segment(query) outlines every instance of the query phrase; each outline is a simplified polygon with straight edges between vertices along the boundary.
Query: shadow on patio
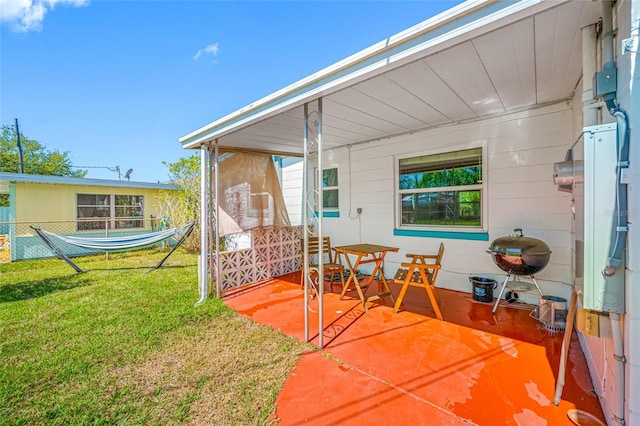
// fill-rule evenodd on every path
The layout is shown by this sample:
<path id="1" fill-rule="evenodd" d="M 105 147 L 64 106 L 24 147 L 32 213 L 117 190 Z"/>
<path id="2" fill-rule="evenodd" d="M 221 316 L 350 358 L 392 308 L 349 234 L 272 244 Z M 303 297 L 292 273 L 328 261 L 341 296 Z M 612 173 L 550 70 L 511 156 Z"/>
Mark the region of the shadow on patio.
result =
<path id="1" fill-rule="evenodd" d="M 566 411 L 576 408 L 603 418 L 598 398 L 594 393 L 585 359 L 575 334 L 572 338 L 562 399 L 558 407 L 552 405 L 563 335 L 546 331 L 529 314 L 533 306 L 518 303 L 499 307 L 495 315 L 491 314 L 492 304 L 473 301 L 470 294 L 439 289 L 444 322 L 436 319 L 423 289 L 409 288 L 401 312 L 393 314 L 391 300 L 383 299 L 383 304 L 369 303 L 369 314 L 365 314 L 357 296 L 339 300 L 339 295 L 331 292 L 324 296 L 324 350 L 306 352 L 278 395 L 276 414 L 282 425 L 314 424 L 333 425 L 355 422 L 359 424 L 428 425 L 451 424 L 508 425 L 571 425 Z M 254 320 L 302 340 L 304 336 L 303 293 L 299 284 L 299 274 L 294 274 L 226 293 L 224 297 L 228 305 Z M 310 312 L 310 335 L 317 346 L 318 313 Z M 390 281 L 392 293 L 398 295 L 400 286 Z"/>

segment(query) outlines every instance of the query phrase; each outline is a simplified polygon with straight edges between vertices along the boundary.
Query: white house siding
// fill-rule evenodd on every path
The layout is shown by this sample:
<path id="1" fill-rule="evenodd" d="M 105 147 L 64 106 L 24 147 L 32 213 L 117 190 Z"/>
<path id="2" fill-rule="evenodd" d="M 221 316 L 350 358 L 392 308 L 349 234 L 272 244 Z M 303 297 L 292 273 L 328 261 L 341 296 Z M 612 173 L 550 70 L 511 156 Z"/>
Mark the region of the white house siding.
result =
<path id="1" fill-rule="evenodd" d="M 302 209 L 302 183 L 303 163 L 302 159 L 292 158 L 294 159 L 287 159 L 287 163 L 282 166 L 282 188 L 284 200 L 292 227 L 293 226 L 302 225 L 301 215 Z"/>
<path id="2" fill-rule="evenodd" d="M 595 391 L 599 395 L 602 407 L 605 413 L 605 417 L 612 418 L 612 412 L 614 405 L 615 366 L 613 356 L 613 342 L 611 338 L 604 338 L 584 335 L 578 332 L 580 342 L 588 364 L 590 368 L 590 372 Z M 577 87 L 574 99 L 575 110 L 574 119 L 574 141 L 576 141 L 576 150 L 578 150 L 583 143 L 582 139 L 579 139 L 583 131 L 582 90 L 582 83 Z M 572 221 L 572 245 L 575 240 L 575 233 L 578 232 L 575 221 Z M 578 296 L 578 308 L 582 308 L 582 296 Z M 604 118 L 606 122 L 610 122 L 609 114 L 605 111 Z M 578 255 L 572 247 L 571 257 L 574 258 Z M 576 264 L 572 264 L 572 276 L 576 276 L 573 268 Z M 583 221 L 577 226 L 584 226 Z M 577 282 L 582 285 L 580 277 Z M 585 236 L 580 236 L 581 241 Z M 580 213 L 575 216 L 579 217 Z"/>
<path id="3" fill-rule="evenodd" d="M 640 187 L 640 136 L 632 131 L 630 147 L 630 179 L 628 204 L 629 222 L 626 281 L 626 313 L 624 317 L 624 350 L 627 361 L 625 395 L 627 409 L 625 415 L 626 425 L 640 425 L 640 239 L 640 195 L 638 191 Z M 633 76 L 631 71 L 638 68 L 637 55 L 628 54 L 620 55 L 620 41 L 631 36 L 631 28 L 635 28 L 634 32 L 637 41 L 638 33 L 638 20 L 640 16 L 640 0 L 617 2 L 615 7 L 614 24 L 619 32 L 614 46 L 618 72 L 618 100 L 622 109 L 629 115 L 631 129 L 640 129 L 640 95 L 632 96 L 632 89 L 640 84 L 637 70 Z M 612 418 L 615 404 L 615 362 L 612 339 L 580 335 L 581 344 L 588 362 L 596 391 L 600 397 L 605 416 L 610 425 L 617 424 Z M 615 122 L 604 108 L 602 112 L 602 122 Z"/>
<path id="4" fill-rule="evenodd" d="M 541 239 L 548 244 L 553 252 L 549 265 L 536 276 L 544 293 L 569 298 L 571 282 L 571 228 L 570 195 L 558 191 L 552 180 L 553 163 L 564 159 L 565 153 L 574 141 L 573 111 L 571 103 L 565 102 L 554 105 L 474 122 L 438 128 L 325 152 L 324 161 L 339 166 L 340 218 L 324 218 L 324 233 L 330 236 L 334 245 L 364 242 L 400 247 L 399 253 L 389 253 L 385 261 L 385 276 L 392 277 L 407 253 L 433 253 L 442 240 L 446 248 L 441 275 L 438 279 L 438 286 L 461 291 L 471 291 L 470 275 L 480 275 L 501 280 L 506 276 L 493 262 L 486 252 L 491 240 L 512 233 L 514 228 L 523 228 L 526 235 Z M 480 241 L 398 236 L 393 236 L 395 209 L 395 156 L 419 154 L 444 148 L 460 149 L 480 140 L 486 140 L 488 154 L 485 166 L 488 171 L 485 197 L 488 197 L 488 225 L 489 241 Z M 537 295 L 520 294 L 523 300 L 537 301 Z M 362 213 L 359 217 L 355 210 L 362 207 Z"/>

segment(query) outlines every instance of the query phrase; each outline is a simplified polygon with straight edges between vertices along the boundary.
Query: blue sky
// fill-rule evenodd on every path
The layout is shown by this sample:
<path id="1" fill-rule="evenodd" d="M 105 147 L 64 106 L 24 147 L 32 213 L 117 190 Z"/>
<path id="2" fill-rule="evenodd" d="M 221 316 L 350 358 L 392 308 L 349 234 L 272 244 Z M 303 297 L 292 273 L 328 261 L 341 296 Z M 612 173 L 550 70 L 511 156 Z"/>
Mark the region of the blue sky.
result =
<path id="1" fill-rule="evenodd" d="M 42 143 L 50 150 L 68 151 L 74 165 L 91 166 L 87 178 L 117 179 L 117 173 L 106 168 L 133 169 L 131 180 L 152 182 L 168 180 L 167 168 L 162 162 L 173 162 L 194 152 L 182 149 L 177 138 L 459 3 L 455 0 L 431 1 L 164 1 L 0 0 L 0 124 L 12 126 L 18 117 L 21 133 Z"/>

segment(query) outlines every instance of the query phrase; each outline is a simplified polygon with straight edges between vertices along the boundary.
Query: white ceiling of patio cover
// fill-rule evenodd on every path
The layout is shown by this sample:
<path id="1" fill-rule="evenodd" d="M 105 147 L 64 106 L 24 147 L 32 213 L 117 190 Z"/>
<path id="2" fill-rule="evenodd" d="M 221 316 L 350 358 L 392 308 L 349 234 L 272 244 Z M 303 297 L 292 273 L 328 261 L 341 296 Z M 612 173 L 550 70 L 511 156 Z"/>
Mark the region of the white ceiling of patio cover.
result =
<path id="1" fill-rule="evenodd" d="M 338 88 L 323 94 L 323 145 L 325 149 L 368 141 L 442 125 L 475 119 L 571 98 L 581 77 L 581 27 L 598 21 L 602 9 L 601 2 L 579 0 L 563 3 L 558 1 L 537 3 L 523 12 L 463 34 L 424 51 L 418 60 L 414 58 L 408 63 L 392 63 L 368 75 L 365 80 L 354 78 Z M 217 136 L 220 147 L 301 154 L 303 135 L 303 101 L 256 120 L 248 119 L 245 125 L 229 126 L 228 130 L 209 132 L 206 127 L 180 139 L 186 148 L 199 148 L 199 144 L 212 142 Z"/>

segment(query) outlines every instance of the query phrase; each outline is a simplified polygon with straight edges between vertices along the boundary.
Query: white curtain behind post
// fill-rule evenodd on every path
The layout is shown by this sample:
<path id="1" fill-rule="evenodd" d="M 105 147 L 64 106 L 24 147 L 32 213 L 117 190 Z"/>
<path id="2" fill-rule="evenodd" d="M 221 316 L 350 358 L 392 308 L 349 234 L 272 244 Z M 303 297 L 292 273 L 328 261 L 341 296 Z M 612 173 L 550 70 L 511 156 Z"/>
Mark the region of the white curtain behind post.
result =
<path id="1" fill-rule="evenodd" d="M 216 297 L 220 297 L 222 289 L 220 238 L 232 234 L 267 228 L 283 228 L 291 226 L 274 162 L 271 153 L 241 152 L 224 152 L 220 154 L 217 139 L 213 148 L 213 161 L 207 161 L 211 153 L 209 149 L 201 151 L 201 207 L 202 211 L 201 224 L 203 231 L 201 242 L 201 259 L 210 259 L 199 267 L 200 275 L 208 277 L 200 286 L 201 299 L 198 304 L 207 299 L 208 282 L 216 282 Z M 215 223 L 215 230 L 210 229 Z"/>
<path id="2" fill-rule="evenodd" d="M 217 196 L 219 220 L 219 237 L 257 229 L 274 227 L 279 228 L 291 226 L 276 169 L 271 155 L 262 153 L 235 152 L 230 155 L 226 154 L 224 159 L 218 162 L 219 170 L 216 174 L 218 192 Z"/>

